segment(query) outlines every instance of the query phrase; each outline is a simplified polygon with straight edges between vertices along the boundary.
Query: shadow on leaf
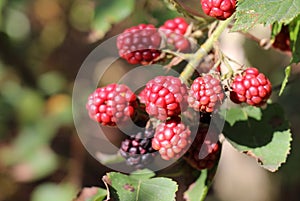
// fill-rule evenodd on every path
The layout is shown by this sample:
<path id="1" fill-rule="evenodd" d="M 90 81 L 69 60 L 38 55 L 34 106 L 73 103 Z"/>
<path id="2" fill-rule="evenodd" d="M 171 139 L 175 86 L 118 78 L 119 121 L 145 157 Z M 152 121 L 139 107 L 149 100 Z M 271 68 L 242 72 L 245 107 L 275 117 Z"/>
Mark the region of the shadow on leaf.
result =
<path id="1" fill-rule="evenodd" d="M 288 122 L 285 118 L 282 108 L 277 104 L 270 104 L 266 109 L 262 109 L 262 117 L 260 121 L 250 117 L 247 118 L 247 120 L 237 121 L 232 126 L 226 121 L 225 126 L 223 132 L 226 138 L 231 141 L 241 146 L 245 146 L 249 148 L 253 148 L 262 147 L 268 144 L 272 141 L 274 133 L 278 131 L 282 132 L 288 130 L 289 126 Z"/>

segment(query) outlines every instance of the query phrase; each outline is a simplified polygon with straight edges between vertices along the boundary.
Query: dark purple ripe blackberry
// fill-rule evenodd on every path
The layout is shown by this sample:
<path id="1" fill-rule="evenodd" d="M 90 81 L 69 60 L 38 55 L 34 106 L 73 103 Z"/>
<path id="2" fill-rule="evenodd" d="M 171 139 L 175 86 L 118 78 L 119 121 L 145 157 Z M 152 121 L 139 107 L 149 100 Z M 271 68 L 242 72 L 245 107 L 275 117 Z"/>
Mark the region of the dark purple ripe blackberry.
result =
<path id="1" fill-rule="evenodd" d="M 143 131 L 136 133 L 138 134 L 128 136 L 122 143 L 121 145 L 120 152 L 121 156 L 125 158 L 127 164 L 136 168 L 137 169 L 141 169 L 145 167 L 148 164 L 152 162 L 155 156 L 157 151 L 152 148 L 152 146 L 151 141 L 152 141 L 155 130 L 152 128 L 148 128 Z"/>

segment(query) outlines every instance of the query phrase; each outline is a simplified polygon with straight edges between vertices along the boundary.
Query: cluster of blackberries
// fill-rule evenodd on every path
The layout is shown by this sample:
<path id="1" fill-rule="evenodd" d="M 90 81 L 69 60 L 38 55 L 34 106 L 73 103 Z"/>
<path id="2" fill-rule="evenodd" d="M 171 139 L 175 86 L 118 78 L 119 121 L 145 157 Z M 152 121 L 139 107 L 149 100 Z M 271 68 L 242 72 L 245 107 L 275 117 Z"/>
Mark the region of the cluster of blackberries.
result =
<path id="1" fill-rule="evenodd" d="M 128 165 L 143 168 L 159 153 L 160 157 L 165 160 L 175 159 L 183 156 L 194 167 L 198 169 L 212 168 L 220 151 L 220 145 L 218 138 L 212 139 L 211 136 L 217 136 L 221 131 L 217 131 L 212 135 L 207 135 L 210 116 L 224 101 L 227 93 L 223 91 L 229 90 L 228 95 L 233 102 L 238 104 L 245 103 L 254 106 L 260 106 L 266 103 L 272 92 L 271 84 L 266 76 L 253 67 L 236 72 L 230 79 L 226 78 L 226 87 L 222 86 L 220 71 L 212 73 L 204 73 L 192 81 L 190 88 L 178 78 L 173 76 L 158 76 L 148 81 L 141 93 L 136 94 L 127 86 L 123 84 L 112 84 L 96 89 L 89 97 L 86 105 L 90 118 L 104 126 L 112 126 L 125 125 L 129 121 L 138 120 L 140 111 L 147 114 L 150 118 L 143 119 L 145 128 L 137 133 L 132 133 L 121 143 L 120 153 L 126 160 Z M 183 18 L 177 18 L 166 21 L 158 30 L 152 25 L 143 24 L 127 29 L 116 38 L 120 56 L 131 64 L 148 64 L 159 60 L 161 53 L 160 47 L 164 47 L 184 53 L 192 49 L 188 39 L 184 36 L 187 32 L 189 25 Z M 219 19 L 224 19 L 230 16 L 234 11 L 236 2 L 232 0 L 214 1 L 202 0 L 203 11 Z M 191 125 L 182 120 L 187 118 L 186 113 L 190 110 L 199 114 L 201 122 L 194 141 L 192 139 Z"/>
<path id="2" fill-rule="evenodd" d="M 189 107 L 202 114 L 210 114 L 224 101 L 225 95 L 219 76 L 208 74 L 204 74 L 193 81 L 189 89 L 179 78 L 171 76 L 158 76 L 148 81 L 144 89 L 137 95 L 132 92 L 126 85 L 120 84 L 110 84 L 104 87 L 96 89 L 89 97 L 86 105 L 90 118 L 106 126 L 115 126 L 119 124 L 124 124 L 133 118 L 137 113 L 137 108 L 144 109 L 151 118 L 159 122 L 155 127 L 146 128 L 144 132 L 128 136 L 128 137 L 122 144 L 121 151 L 121 155 L 128 159 L 128 164 L 135 165 L 139 168 L 152 158 L 157 150 L 163 159 L 168 160 L 182 156 L 190 146 L 195 151 L 196 155 L 189 152 L 188 161 L 196 157 L 199 147 L 203 146 L 207 146 L 207 150 L 214 156 L 218 153 L 220 145 L 217 143 L 211 143 L 210 140 L 204 140 L 203 130 L 199 130 L 201 140 L 199 140 L 191 146 L 192 140 L 190 127 L 181 120 L 183 114 Z M 266 103 L 271 94 L 272 90 L 270 81 L 254 67 L 248 68 L 234 76 L 231 82 L 230 89 L 230 99 L 235 103 L 239 104 L 244 102 L 250 105 L 256 106 L 260 106 Z M 213 157 L 202 159 L 198 165 L 200 169 L 204 167 L 211 167 L 211 163 L 207 162 L 209 159 L 213 161 Z"/>

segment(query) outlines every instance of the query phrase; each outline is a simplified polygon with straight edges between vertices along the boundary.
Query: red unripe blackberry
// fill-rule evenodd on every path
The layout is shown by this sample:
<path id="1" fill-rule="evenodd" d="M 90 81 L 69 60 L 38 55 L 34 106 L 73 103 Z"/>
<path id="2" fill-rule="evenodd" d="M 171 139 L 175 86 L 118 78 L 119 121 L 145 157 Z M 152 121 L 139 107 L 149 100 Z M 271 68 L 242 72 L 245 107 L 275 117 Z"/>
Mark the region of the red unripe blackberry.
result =
<path id="1" fill-rule="evenodd" d="M 140 132 L 135 135 L 128 136 L 121 144 L 121 147 L 119 151 L 122 157 L 126 158 L 126 163 L 131 166 L 133 166 L 137 169 L 139 169 L 143 168 L 148 164 L 152 162 L 157 153 L 157 151 L 152 148 L 152 146 L 151 142 L 153 138 L 155 130 L 152 128 L 148 128 Z"/>
<path id="2" fill-rule="evenodd" d="M 134 115 L 136 106 L 137 105 L 136 98 L 135 94 L 125 85 L 121 84 L 110 84 L 101 88 L 97 88 L 89 97 L 86 105 L 86 109 L 88 110 L 90 118 L 102 124 L 103 125 L 114 126 L 118 123 L 123 123 L 129 119 Z"/>
<path id="3" fill-rule="evenodd" d="M 208 126 L 204 126 L 206 127 L 201 127 L 199 128 L 196 136 L 192 144 L 187 152 L 184 157 L 185 160 L 193 167 L 199 170 L 205 169 L 209 169 L 213 167 L 217 161 L 217 158 L 218 160 L 221 149 L 221 145 L 219 141 L 218 142 L 218 138 L 219 132 L 218 134 L 216 130 L 212 129 L 210 129 L 210 131 Z M 210 133 L 208 135 L 208 131 L 209 129 Z"/>
<path id="4" fill-rule="evenodd" d="M 224 98 L 224 94 L 220 80 L 216 78 L 209 74 L 207 74 L 202 77 L 199 77 L 194 80 L 189 91 L 189 95 L 188 100 L 189 106 L 195 109 L 196 111 L 207 112 L 209 113 L 214 111 L 215 107 L 221 104 Z"/>
<path id="5" fill-rule="evenodd" d="M 141 24 L 127 29 L 117 37 L 117 46 L 119 51 L 119 55 L 126 60 L 131 64 L 141 64 L 145 65 L 150 63 L 154 61 L 162 52 L 159 50 L 161 42 L 161 37 L 159 33 L 155 27 L 151 24 L 145 25 L 147 24 Z"/>
<path id="6" fill-rule="evenodd" d="M 156 128 L 155 134 L 153 139 L 152 142 L 152 147 L 156 150 L 158 150 L 161 156 L 164 160 L 168 160 L 179 157 L 186 151 L 189 146 L 191 142 L 191 136 L 190 138 L 191 133 L 190 129 L 183 123 L 179 121 L 181 120 L 176 119 L 173 119 L 169 120 L 164 123 L 159 124 Z"/>
<path id="7" fill-rule="evenodd" d="M 272 88 L 271 84 L 269 80 L 264 74 L 259 72 L 257 68 L 251 67 L 252 68 L 248 68 L 241 73 L 236 75 L 231 85 L 232 90 L 230 93 L 230 99 L 237 104 L 245 102 L 250 105 L 256 106 L 260 106 L 266 103 L 272 92 Z"/>
<path id="8" fill-rule="evenodd" d="M 154 116 L 160 120 L 165 120 L 169 117 L 177 116 L 187 109 L 187 88 L 185 84 L 183 84 L 179 78 L 171 76 L 158 76 L 146 83 L 145 92 L 145 97 L 146 111 L 150 116 Z"/>
<path id="9" fill-rule="evenodd" d="M 184 18 L 180 17 L 175 17 L 177 18 L 167 20 L 160 28 L 161 29 L 165 29 L 169 30 L 178 34 L 184 35 L 186 32 L 189 25 Z"/>
<path id="10" fill-rule="evenodd" d="M 159 29 L 159 30 L 165 34 L 165 37 L 167 41 L 167 46 L 168 44 L 169 48 L 178 51 L 176 50 L 183 52 L 188 52 L 191 48 L 190 42 L 189 41 L 184 35 L 186 32 L 189 25 L 184 18 L 178 17 L 177 18 L 171 19 L 166 21 Z"/>
<path id="11" fill-rule="evenodd" d="M 209 15 L 209 16 L 217 18 L 217 19 L 224 20 L 228 18 L 234 13 L 236 5 L 236 0 L 200 0 L 202 8 L 205 14 Z"/>

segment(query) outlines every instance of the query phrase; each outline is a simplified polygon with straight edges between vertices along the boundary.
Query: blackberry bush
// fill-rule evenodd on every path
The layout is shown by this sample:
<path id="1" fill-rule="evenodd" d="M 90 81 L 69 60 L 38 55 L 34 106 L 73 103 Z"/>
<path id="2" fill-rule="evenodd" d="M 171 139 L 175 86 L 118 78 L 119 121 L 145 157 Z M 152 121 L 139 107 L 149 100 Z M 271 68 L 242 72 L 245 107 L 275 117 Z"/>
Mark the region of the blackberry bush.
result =
<path id="1" fill-rule="evenodd" d="M 291 11 L 288 17 L 280 12 L 275 16 L 273 12 L 275 8 L 266 0 L 252 1 L 220 0 L 200 0 L 203 12 L 196 12 L 183 2 L 168 0 L 172 7 L 185 16 L 166 20 L 161 26 L 154 26 L 162 22 L 155 18 L 166 13 L 154 12 L 156 17 L 151 16 L 152 10 L 147 10 L 147 17 L 140 20 L 154 24 L 142 24 L 125 29 L 118 37 L 116 46 L 120 57 L 124 59 L 130 64 L 141 64 L 146 66 L 145 74 L 140 73 L 137 78 L 132 77 L 132 83 L 138 83 L 145 77 L 146 86 L 138 86 L 137 95 L 133 94 L 128 87 L 114 84 L 98 89 L 88 98 L 87 108 L 91 119 L 108 126 L 115 126 L 119 123 L 128 127 L 128 136 L 121 143 L 121 147 L 115 157 L 123 157 L 128 165 L 140 170 L 144 175 L 135 174 L 127 176 L 117 174 L 107 174 L 103 181 L 109 186 L 108 191 L 121 200 L 133 197 L 150 201 L 172 201 L 177 196 L 183 196 L 185 200 L 203 200 L 213 179 L 221 154 L 223 141 L 228 143 L 239 152 L 254 158 L 260 166 L 272 172 L 276 171 L 285 162 L 290 150 L 291 134 L 288 121 L 283 114 L 283 108 L 269 100 L 273 92 L 280 88 L 280 94 L 282 94 L 292 72 L 291 65 L 285 70 L 285 78 L 280 86 L 272 87 L 268 74 L 264 74 L 254 67 L 249 67 L 234 60 L 234 55 L 226 55 L 218 41 L 224 30 L 237 31 L 241 34 L 262 44 L 265 40 L 268 44 L 262 48 L 273 47 L 287 52 L 292 55 L 291 64 L 300 62 L 298 51 L 299 32 L 298 13 Z M 141 169 L 150 167 L 155 169 L 166 164 L 170 165 L 175 162 L 171 168 L 166 168 L 166 172 L 183 178 L 185 187 L 190 186 L 186 192 L 175 194 L 177 188 L 172 181 L 160 177 L 159 182 L 151 178 L 153 174 Z M 259 39 L 248 30 L 259 23 L 266 24 L 272 23 L 272 31 L 270 39 Z M 136 189 L 149 180 L 153 183 L 153 189 L 146 189 L 147 185 L 143 185 L 143 191 L 138 191 L 142 195 L 137 195 Z M 289 1 L 281 1 L 279 7 L 286 9 L 292 6 Z M 133 126 L 125 124 L 130 118 L 139 120 Z M 156 185 L 160 188 L 163 195 L 156 196 L 154 190 Z M 139 125 L 143 130 L 138 132 L 129 130 Z M 179 76 L 170 76 L 170 70 L 176 71 Z M 125 126 L 112 128 L 123 132 Z M 160 64 L 162 68 L 160 74 L 155 70 Z M 138 117 L 139 110 L 144 114 L 143 118 Z M 149 121 L 152 125 L 151 130 L 146 126 Z M 124 21 L 122 25 L 134 22 Z M 199 44 L 196 48 L 191 42 Z M 161 185 L 164 181 L 169 185 Z M 225 107 L 218 107 L 223 103 Z M 110 191 L 111 188 L 118 192 Z M 155 67 L 149 65 L 155 63 Z"/>

